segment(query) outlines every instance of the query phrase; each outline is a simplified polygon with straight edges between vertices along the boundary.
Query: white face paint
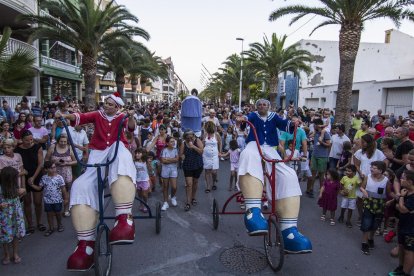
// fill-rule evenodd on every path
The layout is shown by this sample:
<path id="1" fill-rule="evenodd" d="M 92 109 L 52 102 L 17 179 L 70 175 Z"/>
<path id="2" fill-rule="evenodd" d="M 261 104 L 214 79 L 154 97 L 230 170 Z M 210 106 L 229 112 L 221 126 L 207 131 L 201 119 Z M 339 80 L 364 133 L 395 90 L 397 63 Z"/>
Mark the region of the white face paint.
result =
<path id="1" fill-rule="evenodd" d="M 104 106 L 104 112 L 109 116 L 113 116 L 117 113 L 118 109 L 118 105 L 113 99 L 108 97 L 108 98 L 105 99 Z"/>
<path id="2" fill-rule="evenodd" d="M 270 106 L 269 107 L 269 102 L 266 100 L 258 100 L 256 104 L 256 107 L 258 112 L 260 116 L 267 116 L 268 111 Z"/>

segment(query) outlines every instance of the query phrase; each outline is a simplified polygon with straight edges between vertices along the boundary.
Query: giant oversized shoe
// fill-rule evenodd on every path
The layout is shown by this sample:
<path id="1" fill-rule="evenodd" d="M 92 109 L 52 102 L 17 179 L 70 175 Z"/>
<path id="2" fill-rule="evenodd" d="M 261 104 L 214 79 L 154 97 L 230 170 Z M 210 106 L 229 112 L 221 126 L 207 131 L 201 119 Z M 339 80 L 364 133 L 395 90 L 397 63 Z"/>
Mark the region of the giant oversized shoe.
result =
<path id="1" fill-rule="evenodd" d="M 111 245 L 115 245 L 130 244 L 134 242 L 135 236 L 135 228 L 134 221 L 132 215 L 133 214 L 121 214 L 116 217 L 116 222 L 115 220 L 114 228 L 110 231 L 109 238 L 109 242 Z"/>
<path id="2" fill-rule="evenodd" d="M 249 209 L 245 212 L 244 219 L 244 220 L 248 235 L 253 236 L 257 236 L 264 235 L 268 234 L 268 223 L 264 217 L 262 213 L 260 208 L 254 207 Z"/>
<path id="3" fill-rule="evenodd" d="M 94 265 L 94 253 L 93 255 L 94 249 L 95 241 L 90 241 L 80 240 L 75 250 L 72 254 L 68 259 L 67 264 L 67 270 L 71 271 L 75 271 L 79 272 L 86 271 L 90 270 Z"/>
<path id="4" fill-rule="evenodd" d="M 312 245 L 309 239 L 301 234 L 298 230 L 297 227 L 291 227 L 282 231 L 282 234 L 284 242 L 284 249 L 286 253 L 293 254 L 298 254 L 311 253 L 312 251 Z"/>

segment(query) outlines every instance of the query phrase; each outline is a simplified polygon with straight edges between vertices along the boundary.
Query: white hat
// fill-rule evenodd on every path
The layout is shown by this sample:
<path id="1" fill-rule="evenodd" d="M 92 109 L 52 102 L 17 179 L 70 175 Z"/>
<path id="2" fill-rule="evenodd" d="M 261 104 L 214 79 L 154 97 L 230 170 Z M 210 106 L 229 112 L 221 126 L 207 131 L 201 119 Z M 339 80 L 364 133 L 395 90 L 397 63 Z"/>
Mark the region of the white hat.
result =
<path id="1" fill-rule="evenodd" d="M 124 106 L 124 103 L 119 92 L 116 92 L 112 94 L 107 97 L 108 99 L 108 97 L 115 101 L 119 106 Z"/>

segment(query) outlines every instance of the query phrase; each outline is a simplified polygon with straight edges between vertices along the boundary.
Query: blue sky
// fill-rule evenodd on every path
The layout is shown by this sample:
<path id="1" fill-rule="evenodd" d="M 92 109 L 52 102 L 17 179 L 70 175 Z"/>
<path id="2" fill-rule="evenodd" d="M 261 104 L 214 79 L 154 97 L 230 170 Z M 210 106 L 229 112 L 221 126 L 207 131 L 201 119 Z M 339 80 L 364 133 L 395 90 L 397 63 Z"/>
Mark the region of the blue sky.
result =
<path id="1" fill-rule="evenodd" d="M 269 36 L 274 32 L 280 35 L 289 34 L 287 42 L 292 44 L 302 39 L 331 40 L 338 40 L 339 26 L 330 26 L 321 28 L 309 38 L 309 33 L 322 19 L 310 16 L 304 18 L 289 28 L 288 24 L 291 17 L 286 17 L 274 22 L 269 22 L 268 17 L 272 11 L 281 6 L 294 3 L 302 3 L 308 5 L 317 5 L 320 1 L 312 0 L 303 1 L 260 0 L 117 0 L 118 4 L 126 6 L 128 10 L 139 18 L 139 25 L 151 34 L 151 39 L 145 44 L 158 55 L 164 58 L 171 56 L 175 66 L 175 70 L 189 89 L 195 88 L 202 90 L 201 78 L 202 64 L 212 73 L 216 72 L 226 58 L 233 53 L 241 53 L 241 42 L 236 40 L 237 36 L 244 38 L 244 49 L 248 48 L 249 43 L 262 41 L 264 33 Z M 384 42 L 384 30 L 396 28 L 390 20 L 377 20 L 366 24 L 362 38 L 362 42 Z M 404 21 L 399 30 L 414 37 L 414 23 Z M 310 19 L 309 23 L 305 24 Z"/>

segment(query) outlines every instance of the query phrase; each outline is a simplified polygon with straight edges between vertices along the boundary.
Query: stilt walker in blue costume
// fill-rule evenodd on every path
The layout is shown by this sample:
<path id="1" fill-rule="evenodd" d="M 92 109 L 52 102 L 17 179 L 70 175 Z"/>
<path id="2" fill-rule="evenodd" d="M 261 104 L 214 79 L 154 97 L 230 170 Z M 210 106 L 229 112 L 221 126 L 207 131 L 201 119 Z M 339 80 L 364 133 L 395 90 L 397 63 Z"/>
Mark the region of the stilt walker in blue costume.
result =
<path id="1" fill-rule="evenodd" d="M 196 134 L 196 136 L 200 137 L 202 126 L 202 105 L 200 100 L 197 96 L 199 92 L 195 89 L 192 89 L 191 94 L 185 98 L 181 105 L 181 127 L 183 132 L 190 129 Z"/>
<path id="2" fill-rule="evenodd" d="M 277 210 L 280 220 L 280 227 L 282 231 L 285 252 L 290 253 L 308 253 L 312 252 L 312 246 L 310 240 L 299 232 L 297 228 L 297 223 L 300 205 L 300 200 L 301 192 L 297 176 L 294 170 L 290 168 L 284 163 L 280 163 L 276 165 L 277 182 L 276 191 L 271 191 L 270 186 L 267 184 L 268 198 L 272 198 L 269 194 L 273 192 L 277 201 Z M 262 165 L 262 160 L 258 150 L 253 131 L 250 132 L 246 140 L 247 147 L 241 152 L 238 173 L 239 177 L 239 184 L 245 200 L 246 210 L 244 221 L 249 235 L 266 235 L 268 231 L 268 223 L 261 211 L 261 202 L 264 180 Z M 270 159 L 281 159 L 275 148 L 278 144 L 277 128 L 284 131 L 292 133 L 294 128 L 293 122 L 281 118 L 274 112 L 269 112 L 270 102 L 265 99 L 259 99 L 256 103 L 256 111 L 249 114 L 247 119 L 255 126 L 262 151 L 265 156 Z M 267 163 L 267 170 L 271 171 L 271 165 Z M 239 117 L 237 120 L 243 121 L 245 118 Z"/>

